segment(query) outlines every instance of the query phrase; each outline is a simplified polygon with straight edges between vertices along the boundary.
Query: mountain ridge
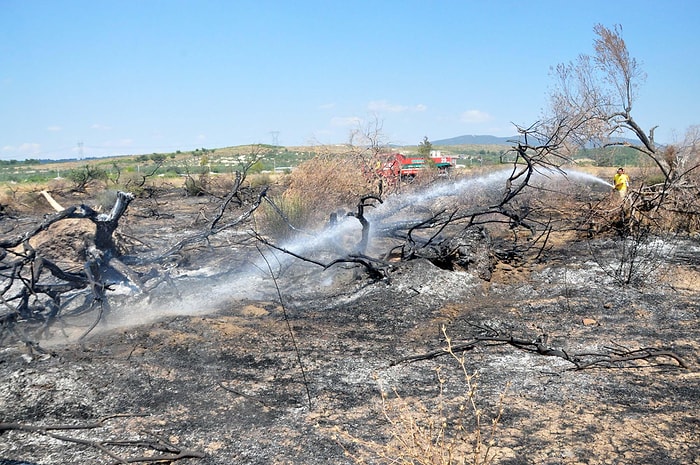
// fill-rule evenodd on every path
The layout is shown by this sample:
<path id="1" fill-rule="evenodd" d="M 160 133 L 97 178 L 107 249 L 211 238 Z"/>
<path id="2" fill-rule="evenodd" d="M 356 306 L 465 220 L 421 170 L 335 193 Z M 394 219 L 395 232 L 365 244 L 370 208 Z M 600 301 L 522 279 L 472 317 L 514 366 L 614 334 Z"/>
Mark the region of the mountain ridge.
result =
<path id="1" fill-rule="evenodd" d="M 435 146 L 460 145 L 512 145 L 513 142 L 520 138 L 516 135 L 505 137 L 501 137 L 489 135 L 463 135 L 455 137 L 432 141 L 431 144 Z"/>

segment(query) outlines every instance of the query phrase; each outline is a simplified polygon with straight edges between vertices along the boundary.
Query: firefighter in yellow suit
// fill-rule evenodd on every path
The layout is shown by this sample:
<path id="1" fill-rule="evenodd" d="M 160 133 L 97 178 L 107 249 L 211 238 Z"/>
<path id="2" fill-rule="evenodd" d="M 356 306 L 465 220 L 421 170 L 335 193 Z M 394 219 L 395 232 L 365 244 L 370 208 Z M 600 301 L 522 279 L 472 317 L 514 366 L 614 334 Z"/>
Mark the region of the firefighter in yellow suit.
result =
<path id="1" fill-rule="evenodd" d="M 630 180 L 628 175 L 624 173 L 624 168 L 620 167 L 615 175 L 613 179 L 614 190 L 618 192 L 621 198 L 623 198 L 626 196 L 629 185 Z"/>

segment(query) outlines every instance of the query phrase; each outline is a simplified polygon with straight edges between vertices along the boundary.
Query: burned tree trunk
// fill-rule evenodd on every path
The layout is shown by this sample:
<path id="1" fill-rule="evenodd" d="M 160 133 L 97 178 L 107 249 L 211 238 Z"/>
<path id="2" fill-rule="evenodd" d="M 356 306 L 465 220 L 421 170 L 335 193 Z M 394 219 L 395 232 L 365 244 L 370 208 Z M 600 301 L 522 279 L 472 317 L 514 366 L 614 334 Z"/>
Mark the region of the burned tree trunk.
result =
<path id="1" fill-rule="evenodd" d="M 86 205 L 65 208 L 50 216 L 30 231 L 12 238 L 0 240 L 1 299 L 0 310 L 0 322 L 5 326 L 13 324 L 18 318 L 30 323 L 38 323 L 42 331 L 61 315 L 69 301 L 73 312 L 87 311 L 97 307 L 101 314 L 105 307 L 105 292 L 110 285 L 106 277 L 115 273 L 141 290 L 141 285 L 137 273 L 131 270 L 118 259 L 120 255 L 114 239 L 114 234 L 123 215 L 134 197 L 129 193 L 119 192 L 114 206 L 108 214 L 99 213 Z M 61 221 L 87 219 L 95 225 L 95 231 L 92 240 L 82 246 L 85 260 L 80 270 L 70 270 L 76 265 L 60 265 L 44 254 L 43 250 L 32 245 L 32 240 Z M 88 295 L 83 295 L 81 303 L 74 292 L 89 289 Z M 58 243 L 58 247 L 75 247 L 75 243 Z M 55 201 L 52 205 L 56 209 L 63 208 Z M 56 237 L 51 236 L 49 242 L 56 244 Z"/>
<path id="2" fill-rule="evenodd" d="M 95 247 L 99 250 L 112 255 L 118 255 L 114 239 L 114 232 L 118 226 L 119 220 L 126 211 L 130 202 L 135 198 L 132 194 L 123 192 L 118 192 L 116 202 L 109 214 L 98 214 L 94 210 L 84 207 L 89 214 L 88 218 L 96 225 L 95 238 Z"/>
<path id="3" fill-rule="evenodd" d="M 369 194 L 371 195 L 366 195 L 361 198 L 357 205 L 357 213 L 348 212 L 348 216 L 352 216 L 358 219 L 362 226 L 362 232 L 361 239 L 357 247 L 357 252 L 360 254 L 364 254 L 369 243 L 370 223 L 366 218 L 364 212 L 365 207 L 374 207 L 375 205 L 371 203 L 366 203 L 370 200 L 375 200 L 380 203 L 383 201 L 377 196 Z"/>

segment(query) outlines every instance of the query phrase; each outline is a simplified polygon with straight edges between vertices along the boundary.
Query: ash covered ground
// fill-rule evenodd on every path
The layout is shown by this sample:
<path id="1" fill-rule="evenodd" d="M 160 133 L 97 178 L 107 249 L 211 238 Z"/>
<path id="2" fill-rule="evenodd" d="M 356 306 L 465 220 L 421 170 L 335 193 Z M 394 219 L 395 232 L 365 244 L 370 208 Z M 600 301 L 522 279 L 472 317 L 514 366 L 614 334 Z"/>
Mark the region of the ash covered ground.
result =
<path id="1" fill-rule="evenodd" d="M 116 311 L 81 343 L 71 339 L 79 329 L 64 328 L 38 350 L 18 343 L 0 348 L 0 421 L 35 426 L 96 425 L 83 429 L 58 429 L 59 434 L 89 441 L 134 441 L 132 447 L 105 445 L 112 453 L 131 458 L 145 454 L 138 442 L 160 442 L 178 450 L 194 451 L 196 457 L 177 459 L 181 464 L 320 464 L 387 463 L 377 457 L 394 449 L 407 423 L 426 425 L 433 419 L 450 424 L 462 415 L 467 432 L 475 431 L 474 416 L 459 409 L 469 401 L 462 366 L 451 356 L 397 363 L 401 359 L 442 349 L 446 333 L 456 345 L 488 330 L 532 340 L 546 336 L 548 346 L 571 354 L 598 353 L 610 349 L 664 348 L 683 358 L 686 368 L 665 357 L 575 371 L 569 361 L 496 343 L 479 345 L 463 353 L 466 373 L 477 373 L 475 402 L 482 416 L 483 444 L 489 443 L 494 464 L 699 464 L 700 340 L 700 245 L 697 241 L 673 239 L 663 259 L 638 286 L 619 286 L 603 266 L 616 260 L 603 241 L 559 241 L 537 263 L 526 266 L 496 265 L 489 282 L 467 271 L 446 271 L 420 259 L 395 268 L 388 280 L 372 283 L 356 279 L 353 270 L 312 270 L 299 277 L 292 266 L 278 277 L 279 296 L 269 280 L 255 280 L 231 270 L 219 273 L 220 262 L 194 263 L 182 277 L 182 299 L 121 311 L 141 318 L 125 318 Z M 21 461 L 45 465 L 119 463 L 101 449 L 30 431 L 12 430 L 0 434 L 0 464 Z"/>

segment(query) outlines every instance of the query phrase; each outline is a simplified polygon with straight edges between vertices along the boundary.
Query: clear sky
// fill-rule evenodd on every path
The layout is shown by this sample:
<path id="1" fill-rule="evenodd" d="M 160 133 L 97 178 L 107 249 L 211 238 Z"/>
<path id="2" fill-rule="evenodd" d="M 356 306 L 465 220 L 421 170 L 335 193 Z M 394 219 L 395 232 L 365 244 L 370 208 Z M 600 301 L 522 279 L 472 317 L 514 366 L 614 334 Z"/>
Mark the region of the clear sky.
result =
<path id="1" fill-rule="evenodd" d="M 553 82 L 549 67 L 576 59 L 579 53 L 593 54 L 594 24 L 621 25 L 628 48 L 648 75 L 633 112 L 643 129 L 658 125 L 656 141 L 671 142 L 681 140 L 688 126 L 700 124 L 700 3 L 695 0 L 480 1 L 306 0 L 0 0 L 0 159 L 63 158 L 166 152 L 274 142 L 285 146 L 346 143 L 352 130 L 376 120 L 381 124 L 384 142 L 405 145 L 468 134 L 515 135 L 514 124 L 529 125 L 538 120 Z"/>

